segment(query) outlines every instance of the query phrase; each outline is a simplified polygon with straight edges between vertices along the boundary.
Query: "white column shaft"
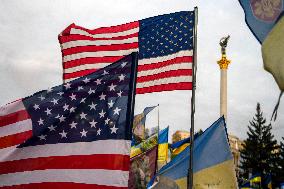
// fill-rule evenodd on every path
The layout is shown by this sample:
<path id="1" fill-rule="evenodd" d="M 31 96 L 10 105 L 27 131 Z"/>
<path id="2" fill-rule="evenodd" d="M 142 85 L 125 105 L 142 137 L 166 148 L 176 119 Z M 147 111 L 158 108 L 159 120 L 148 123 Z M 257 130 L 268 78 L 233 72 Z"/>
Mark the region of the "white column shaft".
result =
<path id="1" fill-rule="evenodd" d="M 220 69 L 221 78 L 220 83 L 220 116 L 224 115 L 226 122 L 227 120 L 227 69 Z"/>

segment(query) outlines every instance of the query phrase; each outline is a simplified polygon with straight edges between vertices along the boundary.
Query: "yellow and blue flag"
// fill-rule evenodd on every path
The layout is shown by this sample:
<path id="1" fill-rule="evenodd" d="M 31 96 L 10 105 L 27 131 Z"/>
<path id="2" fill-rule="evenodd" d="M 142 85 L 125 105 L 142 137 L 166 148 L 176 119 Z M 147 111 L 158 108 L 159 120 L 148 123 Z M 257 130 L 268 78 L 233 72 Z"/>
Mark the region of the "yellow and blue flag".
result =
<path id="1" fill-rule="evenodd" d="M 190 137 L 186 138 L 177 142 L 176 142 L 171 145 L 171 151 L 172 149 L 171 155 L 171 159 L 175 158 L 176 156 L 182 152 L 185 148 L 189 146 L 190 142 Z"/>
<path id="2" fill-rule="evenodd" d="M 233 157 L 231 153 L 228 141 L 224 117 L 221 117 L 208 128 L 204 131 L 202 135 L 195 139 L 194 152 L 193 166 L 194 178 L 194 184 L 193 182 L 195 188 L 207 188 L 210 186 L 217 188 L 224 188 L 228 189 L 233 188 L 237 188 L 237 183 L 235 173 L 235 169 L 233 161 Z M 187 189 L 187 179 L 189 164 L 189 155 L 190 149 L 187 147 L 170 162 L 160 169 L 158 175 L 164 177 L 169 179 L 167 180 L 174 180 L 180 189 Z M 150 187 L 152 183 L 150 181 L 148 187 Z"/>
<path id="3" fill-rule="evenodd" d="M 283 92 L 284 90 L 284 59 L 283 55 L 284 47 L 284 16 L 282 16 L 277 23 L 272 29 L 265 39 L 262 44 L 262 55 L 264 67 L 265 71 L 266 70 L 272 74 L 279 87 Z"/>
<path id="4" fill-rule="evenodd" d="M 250 183 L 260 183 L 261 181 L 261 175 L 259 173 L 254 175 L 249 179 Z"/>
<path id="5" fill-rule="evenodd" d="M 187 138 L 186 138 L 177 142 L 172 144 L 171 146 L 172 154 L 171 152 L 171 156 L 172 160 L 174 158 L 180 153 L 187 147 L 191 144 L 190 143 L 191 138 L 189 137 Z M 199 132 L 194 135 L 194 139 L 195 139 L 203 133 L 201 132 Z"/>
<path id="6" fill-rule="evenodd" d="M 262 55 L 263 59 L 264 69 L 272 74 L 280 89 L 280 90 L 284 91 L 284 60 L 283 56 L 284 46 L 284 31 L 283 33 L 284 25 L 284 0 L 267 0 L 263 1 L 257 0 L 239 0 L 242 7 L 244 9 L 246 22 L 248 26 L 257 39 L 262 45 Z"/>
<path id="7" fill-rule="evenodd" d="M 259 186 L 261 183 L 261 174 L 259 173 L 257 173 L 253 175 L 242 185 L 241 189 L 248 189 L 253 188 L 257 185 Z M 270 183 L 271 181 L 271 176 L 270 178 Z"/>
<path id="8" fill-rule="evenodd" d="M 247 24 L 252 32 L 258 40 L 261 44 L 262 43 L 275 24 L 282 13 L 284 9 L 284 0 L 269 0 L 265 1 L 253 0 L 239 0 L 240 3 L 245 13 L 245 19 Z"/>
<path id="9" fill-rule="evenodd" d="M 164 163 L 162 162 L 167 162 L 168 156 L 168 137 L 169 127 L 168 127 L 164 129 L 159 132 L 158 141 L 158 162 Z"/>

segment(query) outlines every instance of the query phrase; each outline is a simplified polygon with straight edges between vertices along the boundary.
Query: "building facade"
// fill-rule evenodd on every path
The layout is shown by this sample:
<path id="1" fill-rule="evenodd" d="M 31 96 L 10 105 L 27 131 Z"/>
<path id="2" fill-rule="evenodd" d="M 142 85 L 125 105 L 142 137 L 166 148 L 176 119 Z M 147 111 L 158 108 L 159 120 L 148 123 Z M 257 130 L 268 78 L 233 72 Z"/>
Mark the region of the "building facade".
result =
<path id="1" fill-rule="evenodd" d="M 237 137 L 233 135 L 230 135 L 229 133 L 228 138 L 229 138 L 229 142 L 232 154 L 234 159 L 234 163 L 236 167 L 236 169 L 237 175 L 239 172 L 239 168 L 238 168 L 240 164 L 240 150 L 243 149 L 243 141 L 241 140 Z"/>

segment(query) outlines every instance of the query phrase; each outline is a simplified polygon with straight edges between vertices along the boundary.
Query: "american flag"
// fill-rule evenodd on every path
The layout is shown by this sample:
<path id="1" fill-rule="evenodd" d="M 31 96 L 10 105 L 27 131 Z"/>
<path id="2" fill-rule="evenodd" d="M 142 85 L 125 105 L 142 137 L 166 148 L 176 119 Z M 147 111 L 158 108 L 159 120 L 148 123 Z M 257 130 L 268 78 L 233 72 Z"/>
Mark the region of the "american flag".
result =
<path id="1" fill-rule="evenodd" d="M 130 125 L 131 121 L 130 110 L 134 73 L 132 56 L 127 56 L 119 61 L 93 73 L 62 85 L 39 92 L 33 95 L 6 105 L 0 108 L 0 188 L 66 188 L 101 189 L 128 188 L 131 130 Z"/>
<path id="2" fill-rule="evenodd" d="M 188 90 L 192 89 L 192 68 L 193 44 L 194 12 L 183 11 L 164 15 L 157 16 L 129 23 L 116 26 L 99 28 L 91 30 L 72 24 L 65 29 L 58 37 L 61 45 L 63 64 L 63 79 L 65 83 L 76 78 L 90 73 L 109 64 L 134 51 L 139 51 L 137 87 L 136 92 L 139 94 L 164 91 L 177 90 Z"/>

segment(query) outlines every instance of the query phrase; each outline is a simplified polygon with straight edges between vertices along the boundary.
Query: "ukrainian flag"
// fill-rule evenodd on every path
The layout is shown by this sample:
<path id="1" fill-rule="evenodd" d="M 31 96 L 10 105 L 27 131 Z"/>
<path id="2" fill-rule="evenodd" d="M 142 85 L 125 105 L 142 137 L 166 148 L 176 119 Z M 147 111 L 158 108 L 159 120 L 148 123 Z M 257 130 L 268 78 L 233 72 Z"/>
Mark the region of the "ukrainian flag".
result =
<path id="1" fill-rule="evenodd" d="M 262 45 L 262 55 L 263 59 L 264 69 L 272 74 L 280 89 L 280 90 L 284 91 L 284 59 L 283 55 L 284 47 L 284 10 L 284 0 L 272 0 L 268 1 L 248 0 L 239 0 L 242 7 L 244 9 L 246 22 L 252 32 L 258 40 Z"/>
<path id="2" fill-rule="evenodd" d="M 260 183 L 261 181 L 261 175 L 258 173 L 254 175 L 249 179 L 250 181 L 250 183 Z"/>
<path id="3" fill-rule="evenodd" d="M 158 141 L 158 162 L 162 163 L 167 162 L 168 156 L 168 137 L 169 127 L 168 127 L 164 129 L 159 132 Z"/>
<path id="4" fill-rule="evenodd" d="M 273 28 L 277 22 L 279 18 L 284 11 L 284 1 L 282 0 L 274 1 L 276 0 L 268 1 L 257 1 L 239 0 L 240 3 L 245 13 L 245 19 L 247 24 L 252 32 L 258 40 L 261 44 L 262 43 Z M 268 7 L 270 8 L 265 8 Z"/>
<path id="5" fill-rule="evenodd" d="M 246 182 L 242 185 L 241 189 L 249 189 L 255 186 L 256 183 L 260 184 L 261 182 L 261 177 L 260 173 L 257 173 L 255 174 L 248 179 L 247 182 Z M 270 189 L 269 186 L 268 188 Z"/>
<path id="6" fill-rule="evenodd" d="M 278 85 L 281 90 L 284 91 L 284 59 L 283 55 L 284 47 L 284 17 L 283 15 L 267 36 L 262 44 L 262 53 L 264 68 L 266 70 L 272 74 Z"/>
<path id="7" fill-rule="evenodd" d="M 172 144 L 171 147 L 172 151 L 171 156 L 172 159 L 176 157 L 179 154 L 187 147 L 189 146 L 191 138 L 190 140 L 190 137 L 189 137 Z M 198 134 L 197 132 L 194 136 L 194 140 L 195 139 L 199 136 L 201 135 L 200 131 Z"/>
<path id="8" fill-rule="evenodd" d="M 194 149 L 193 153 L 194 153 L 193 167 L 194 177 L 194 182 L 193 184 L 195 189 L 212 188 L 229 189 L 233 188 L 233 189 L 237 188 L 237 183 L 235 173 L 235 169 L 233 161 L 233 157 L 230 150 L 226 130 L 224 117 L 221 117 L 208 128 L 204 131 L 202 135 L 195 140 Z M 188 147 L 166 165 L 162 167 L 158 174 L 168 178 L 168 180 L 174 180 L 178 185 L 180 189 L 187 189 L 187 179 L 189 164 L 189 147 Z"/>
<path id="9" fill-rule="evenodd" d="M 171 145 L 172 152 L 171 155 L 171 159 L 175 158 L 176 156 L 182 152 L 185 148 L 189 146 L 190 142 L 190 137 L 187 138 L 182 140 L 181 140 Z"/>

